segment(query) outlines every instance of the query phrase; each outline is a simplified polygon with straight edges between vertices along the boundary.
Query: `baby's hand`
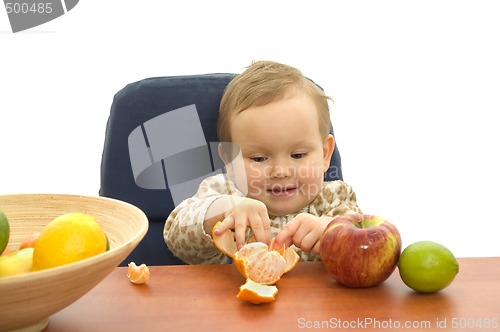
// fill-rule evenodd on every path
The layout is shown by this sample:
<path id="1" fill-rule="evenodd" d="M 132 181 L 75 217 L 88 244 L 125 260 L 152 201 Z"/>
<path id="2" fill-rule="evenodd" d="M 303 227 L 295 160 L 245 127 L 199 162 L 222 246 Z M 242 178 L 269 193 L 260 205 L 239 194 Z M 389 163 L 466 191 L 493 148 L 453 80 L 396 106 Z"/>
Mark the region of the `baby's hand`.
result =
<path id="1" fill-rule="evenodd" d="M 311 252 L 316 255 L 319 255 L 320 240 L 326 227 L 333 218 L 331 217 L 319 217 L 306 213 L 300 213 L 283 227 L 282 231 L 277 235 L 273 243 L 274 248 L 278 248 L 284 245 L 287 247 L 293 244 L 305 252 Z"/>
<path id="2" fill-rule="evenodd" d="M 263 202 L 249 198 L 238 198 L 238 200 L 234 202 L 235 206 L 230 210 L 224 214 L 224 218 L 215 231 L 215 234 L 220 234 L 229 229 L 234 229 L 236 245 L 238 250 L 246 243 L 246 233 L 247 227 L 251 228 L 255 237 L 256 241 L 263 242 L 269 245 L 271 241 L 271 237 L 270 220 L 268 216 L 267 208 Z"/>

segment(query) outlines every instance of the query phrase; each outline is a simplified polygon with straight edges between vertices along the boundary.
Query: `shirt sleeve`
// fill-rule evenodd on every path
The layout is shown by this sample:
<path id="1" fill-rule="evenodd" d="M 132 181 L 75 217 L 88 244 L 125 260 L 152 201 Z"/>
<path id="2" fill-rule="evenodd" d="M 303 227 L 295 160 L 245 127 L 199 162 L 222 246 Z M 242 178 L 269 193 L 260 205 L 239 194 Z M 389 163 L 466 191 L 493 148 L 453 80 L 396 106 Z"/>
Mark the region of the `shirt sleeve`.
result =
<path id="1" fill-rule="evenodd" d="M 165 222 L 164 233 L 164 239 L 170 251 L 188 264 L 205 264 L 228 263 L 232 261 L 215 246 L 210 235 L 205 232 L 203 226 L 207 210 L 212 203 L 217 199 L 229 194 L 238 195 L 242 195 L 236 189 L 233 184 L 226 180 L 224 175 L 220 174 L 205 179 L 200 185 L 197 192 L 194 196 L 183 201 L 173 210 Z"/>
<path id="2" fill-rule="evenodd" d="M 340 180 L 332 181 L 326 182 L 320 195 L 311 203 L 310 212 L 318 216 L 328 216 L 332 217 L 353 213 L 362 213 L 361 209 L 358 206 L 355 193 L 350 185 Z"/>

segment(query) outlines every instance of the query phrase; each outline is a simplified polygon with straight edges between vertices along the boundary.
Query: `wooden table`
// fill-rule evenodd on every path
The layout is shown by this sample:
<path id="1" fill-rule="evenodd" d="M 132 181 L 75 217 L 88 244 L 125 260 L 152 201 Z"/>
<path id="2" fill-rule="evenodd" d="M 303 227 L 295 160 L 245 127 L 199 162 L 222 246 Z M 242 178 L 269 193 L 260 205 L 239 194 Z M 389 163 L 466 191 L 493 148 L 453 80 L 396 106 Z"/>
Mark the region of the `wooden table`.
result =
<path id="1" fill-rule="evenodd" d="M 340 286 L 329 277 L 320 263 L 299 263 L 297 267 L 283 277 L 277 285 L 279 291 L 274 302 L 267 304 L 255 305 L 236 299 L 238 288 L 245 281 L 233 265 L 163 266 L 150 267 L 151 278 L 146 285 L 134 285 L 127 280 L 125 267 L 117 268 L 104 280 L 90 292 L 70 306 L 50 318 L 46 332 L 65 331 L 149 331 L 292 331 L 297 330 L 388 331 L 500 331 L 500 257 L 494 258 L 469 258 L 459 259 L 460 271 L 452 285 L 437 294 L 418 294 L 406 287 L 401 280 L 397 271 L 381 286 L 364 289 L 351 289 Z"/>

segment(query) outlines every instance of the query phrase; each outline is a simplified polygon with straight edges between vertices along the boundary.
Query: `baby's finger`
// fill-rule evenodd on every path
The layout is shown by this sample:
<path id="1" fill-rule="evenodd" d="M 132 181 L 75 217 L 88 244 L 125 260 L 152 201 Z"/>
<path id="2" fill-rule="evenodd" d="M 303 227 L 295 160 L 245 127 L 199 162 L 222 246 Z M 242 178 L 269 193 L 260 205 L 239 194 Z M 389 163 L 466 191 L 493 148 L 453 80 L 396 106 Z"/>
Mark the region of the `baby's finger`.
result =
<path id="1" fill-rule="evenodd" d="M 274 248 L 279 248 L 283 246 L 283 245 L 286 247 L 290 246 L 293 242 L 293 238 L 296 232 L 300 225 L 300 223 L 293 220 L 290 221 L 290 222 L 286 224 L 283 228 L 277 235 L 274 240 L 273 245 Z"/>
<path id="2" fill-rule="evenodd" d="M 234 228 L 235 238 L 237 249 L 238 250 L 245 245 L 246 241 L 247 220 L 246 216 L 239 216 L 241 217 L 236 217 L 234 221 Z"/>
<path id="3" fill-rule="evenodd" d="M 312 254 L 316 255 L 320 255 L 320 245 L 321 241 L 317 241 L 311 251 Z"/>
<path id="4" fill-rule="evenodd" d="M 271 244 L 272 237 L 271 228 L 271 222 L 268 214 L 266 210 L 265 212 L 261 212 L 260 216 L 263 221 L 264 227 L 265 239 L 265 243 L 269 245 Z"/>
<path id="5" fill-rule="evenodd" d="M 300 243 L 293 243 L 297 246 L 302 250 L 307 253 L 308 252 L 312 252 L 315 254 L 319 254 L 319 238 L 312 232 L 307 234 L 301 238 Z"/>
<path id="6" fill-rule="evenodd" d="M 268 218 L 263 220 L 260 215 L 255 215 L 250 218 L 249 223 L 256 240 L 256 241 L 263 242 L 269 245 L 270 243 L 271 238 L 270 233 L 270 222 Z"/>
<path id="7" fill-rule="evenodd" d="M 235 228 L 234 227 L 234 221 L 233 217 L 229 216 L 225 218 L 222 221 L 214 231 L 215 235 L 219 235 L 223 233 L 227 230 Z"/>

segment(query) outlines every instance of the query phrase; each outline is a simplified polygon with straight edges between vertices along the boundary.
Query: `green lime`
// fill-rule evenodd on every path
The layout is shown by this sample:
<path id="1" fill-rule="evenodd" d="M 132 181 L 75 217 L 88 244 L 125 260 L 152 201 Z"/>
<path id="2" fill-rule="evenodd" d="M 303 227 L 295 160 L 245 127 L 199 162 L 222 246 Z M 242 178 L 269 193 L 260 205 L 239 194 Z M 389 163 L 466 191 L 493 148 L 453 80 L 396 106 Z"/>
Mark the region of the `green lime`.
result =
<path id="1" fill-rule="evenodd" d="M 459 270 L 459 264 L 451 251 L 444 246 L 438 243 L 430 241 L 420 241 L 412 244 L 405 248 L 401 254 L 398 264 L 399 271 L 402 281 L 409 287 L 418 292 L 425 293 L 433 293 L 443 289 L 451 284 Z"/>
<path id="2" fill-rule="evenodd" d="M 0 255 L 4 251 L 7 246 L 9 240 L 10 232 L 10 228 L 9 223 L 6 216 L 5 215 L 1 210 L 0 213 Z"/>

